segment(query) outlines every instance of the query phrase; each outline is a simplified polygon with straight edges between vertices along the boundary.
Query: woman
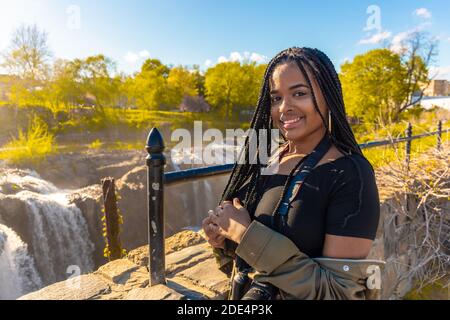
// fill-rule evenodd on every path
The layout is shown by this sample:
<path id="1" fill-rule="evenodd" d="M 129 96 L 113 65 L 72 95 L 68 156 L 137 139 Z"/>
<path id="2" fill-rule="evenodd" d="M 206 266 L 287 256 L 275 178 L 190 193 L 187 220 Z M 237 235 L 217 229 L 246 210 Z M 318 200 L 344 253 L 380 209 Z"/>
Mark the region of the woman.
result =
<path id="1" fill-rule="evenodd" d="M 241 298 L 243 293 L 236 293 L 236 288 L 250 270 L 255 272 L 251 286 L 244 299 L 367 299 L 367 280 L 373 281 L 369 287 L 379 280 L 372 277 L 383 263 L 365 259 L 369 253 L 377 231 L 379 216 L 379 199 L 373 169 L 360 150 L 346 117 L 340 81 L 333 65 L 326 55 L 317 49 L 293 47 L 282 51 L 269 62 L 255 112 L 250 127 L 256 130 L 278 128 L 285 141 L 278 149 L 278 172 L 273 175 L 261 175 L 262 164 L 243 163 L 235 165 L 223 194 L 221 203 L 203 221 L 202 225 L 209 242 L 213 246 L 221 268 L 225 273 L 231 258 L 236 259 L 233 270 L 233 299 Z M 294 194 L 292 184 L 305 162 L 318 152 L 320 146 L 324 151 L 301 183 Z M 247 160 L 254 155 L 249 155 L 249 142 L 247 138 L 243 151 Z M 280 214 L 286 198 L 290 198 L 284 214 Z M 267 149 L 271 148 L 269 135 Z"/>

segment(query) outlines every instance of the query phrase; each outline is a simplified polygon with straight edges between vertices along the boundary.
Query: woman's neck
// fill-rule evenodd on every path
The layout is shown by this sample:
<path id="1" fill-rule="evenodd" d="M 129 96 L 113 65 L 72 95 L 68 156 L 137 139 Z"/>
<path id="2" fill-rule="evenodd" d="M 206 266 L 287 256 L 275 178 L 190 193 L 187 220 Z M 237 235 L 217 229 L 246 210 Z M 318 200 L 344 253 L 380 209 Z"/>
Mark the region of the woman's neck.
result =
<path id="1" fill-rule="evenodd" d="M 313 151 L 316 146 L 317 146 L 324 136 L 326 129 L 327 128 L 323 127 L 322 128 L 313 132 L 309 135 L 305 137 L 300 140 L 288 140 L 288 154 L 291 155 L 295 154 L 304 155 L 308 154 Z"/>

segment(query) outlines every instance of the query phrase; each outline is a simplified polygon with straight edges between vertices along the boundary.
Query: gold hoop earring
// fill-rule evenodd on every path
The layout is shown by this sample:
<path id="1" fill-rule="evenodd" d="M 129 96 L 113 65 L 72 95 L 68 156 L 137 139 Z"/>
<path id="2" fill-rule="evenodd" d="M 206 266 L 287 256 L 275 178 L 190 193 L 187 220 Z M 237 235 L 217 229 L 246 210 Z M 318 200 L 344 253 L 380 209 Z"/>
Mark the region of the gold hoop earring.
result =
<path id="1" fill-rule="evenodd" d="M 329 115 L 328 124 L 329 133 L 331 134 L 331 128 L 332 124 L 331 111 L 329 111 Z"/>

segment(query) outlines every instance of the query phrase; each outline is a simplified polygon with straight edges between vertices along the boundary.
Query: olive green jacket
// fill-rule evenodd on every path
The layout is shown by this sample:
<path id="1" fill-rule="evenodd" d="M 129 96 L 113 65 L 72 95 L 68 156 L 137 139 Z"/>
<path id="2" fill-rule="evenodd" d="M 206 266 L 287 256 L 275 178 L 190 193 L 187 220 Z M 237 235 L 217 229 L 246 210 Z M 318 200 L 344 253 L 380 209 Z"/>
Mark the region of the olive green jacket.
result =
<path id="1" fill-rule="evenodd" d="M 235 246 L 232 242 L 227 241 L 224 249 L 213 248 L 220 269 L 232 279 L 235 271 L 234 256 L 238 255 L 256 270 L 252 278 L 260 282 L 270 283 L 279 288 L 282 299 L 355 299 L 359 300 L 366 299 L 379 299 L 381 288 L 381 272 L 384 267 L 384 262 L 376 260 L 366 260 L 323 258 L 310 258 L 300 251 L 290 239 L 259 222 L 254 220 L 245 233 L 239 245 Z"/>

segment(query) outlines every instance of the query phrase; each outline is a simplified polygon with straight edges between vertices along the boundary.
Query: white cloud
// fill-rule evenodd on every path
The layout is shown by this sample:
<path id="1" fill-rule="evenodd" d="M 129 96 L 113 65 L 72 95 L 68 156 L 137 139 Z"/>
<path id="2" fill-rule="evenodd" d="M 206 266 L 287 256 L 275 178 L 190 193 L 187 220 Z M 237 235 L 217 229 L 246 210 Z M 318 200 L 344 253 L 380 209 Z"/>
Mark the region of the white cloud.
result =
<path id="1" fill-rule="evenodd" d="M 243 60 L 243 59 L 242 55 L 238 52 L 232 52 L 230 55 L 230 61 L 235 62 L 239 62 Z"/>
<path id="2" fill-rule="evenodd" d="M 404 48 L 404 42 L 412 37 L 415 32 L 415 30 L 409 30 L 407 31 L 398 33 L 398 34 L 394 36 L 392 41 L 390 49 L 394 52 L 397 53 L 401 53 Z"/>
<path id="3" fill-rule="evenodd" d="M 147 50 L 143 50 L 139 52 L 139 56 L 143 58 L 146 58 L 150 56 L 150 54 Z"/>
<path id="4" fill-rule="evenodd" d="M 218 63 L 228 62 L 228 59 L 226 57 L 222 56 L 220 56 L 217 61 L 218 61 Z"/>
<path id="5" fill-rule="evenodd" d="M 209 59 L 207 59 L 204 63 L 205 66 L 208 67 L 212 65 L 212 61 Z"/>
<path id="6" fill-rule="evenodd" d="M 150 55 L 150 53 L 146 50 L 142 50 L 136 53 L 131 51 L 128 51 L 124 57 L 125 61 L 131 64 L 134 64 L 141 60 L 149 57 Z"/>
<path id="7" fill-rule="evenodd" d="M 431 66 L 429 72 L 429 76 L 434 79 L 445 79 L 450 80 L 450 66 L 436 67 Z"/>
<path id="8" fill-rule="evenodd" d="M 267 57 L 258 53 L 254 52 L 245 51 L 242 53 L 234 51 L 235 52 L 231 52 L 229 57 L 221 56 L 217 59 L 218 63 L 227 62 L 231 61 L 232 62 L 251 62 L 262 63 L 268 61 Z"/>
<path id="9" fill-rule="evenodd" d="M 262 63 L 268 60 L 269 59 L 265 56 L 257 53 L 252 53 L 250 57 L 250 60 L 255 62 L 258 63 Z"/>
<path id="10" fill-rule="evenodd" d="M 375 34 L 370 37 L 365 39 L 361 39 L 359 42 L 359 44 L 377 44 L 382 42 L 382 41 L 387 39 L 391 37 L 391 32 L 387 31 L 382 31 L 384 32 L 379 32 Z"/>
<path id="11" fill-rule="evenodd" d="M 401 53 L 405 48 L 405 41 L 406 41 L 412 38 L 416 33 L 421 31 L 430 26 L 432 24 L 430 23 L 422 23 L 414 28 L 397 34 L 393 37 L 390 48 L 393 52 L 397 53 Z"/>
<path id="12" fill-rule="evenodd" d="M 431 18 L 432 16 L 431 12 L 428 9 L 424 8 L 419 8 L 414 11 L 414 15 L 415 15 L 422 18 L 427 19 Z"/>
<path id="13" fill-rule="evenodd" d="M 128 52 L 127 52 L 124 58 L 127 62 L 132 64 L 136 63 L 139 59 L 139 56 L 136 54 L 130 51 Z"/>

